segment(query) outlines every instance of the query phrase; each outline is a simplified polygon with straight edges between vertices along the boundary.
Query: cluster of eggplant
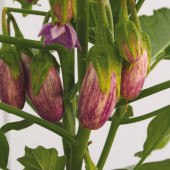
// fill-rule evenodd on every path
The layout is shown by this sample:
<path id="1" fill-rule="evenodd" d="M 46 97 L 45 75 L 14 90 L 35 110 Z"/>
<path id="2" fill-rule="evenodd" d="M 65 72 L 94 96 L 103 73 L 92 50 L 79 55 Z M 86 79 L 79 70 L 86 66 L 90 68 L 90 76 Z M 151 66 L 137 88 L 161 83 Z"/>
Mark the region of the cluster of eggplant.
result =
<path id="1" fill-rule="evenodd" d="M 90 129 L 97 129 L 104 125 L 104 124 L 109 118 L 114 109 L 119 98 L 119 92 L 122 97 L 128 101 L 133 99 L 137 97 L 140 93 L 143 87 L 145 79 L 147 75 L 149 69 L 150 53 L 150 45 L 149 38 L 146 33 L 142 32 L 137 18 L 134 22 L 129 20 L 126 0 L 121 0 L 121 6 L 119 20 L 115 28 L 115 43 L 119 54 L 113 55 L 109 58 L 108 71 L 111 66 L 110 62 L 113 58 L 120 57 L 122 58 L 120 69 L 121 73 L 116 75 L 118 68 L 110 74 L 110 86 L 109 93 L 102 91 L 102 88 L 100 86 L 100 75 L 106 70 L 97 68 L 99 67 L 94 68 L 94 62 L 89 64 L 82 86 L 80 93 L 78 106 L 78 110 L 80 122 L 83 127 Z M 113 67 L 119 67 L 115 60 Z M 102 55 L 98 55 L 97 59 L 98 58 L 102 58 Z M 103 63 L 108 58 L 104 57 Z M 104 83 L 106 81 L 106 77 L 103 80 Z M 103 44 L 103 48 L 105 48 L 105 44 Z M 102 49 L 98 49 L 99 52 Z M 120 80 L 120 84 L 118 83 Z"/>
<path id="2" fill-rule="evenodd" d="M 46 75 L 43 83 L 39 89 L 38 93 L 35 95 L 33 91 L 32 85 L 32 81 L 31 79 L 33 74 L 32 74 L 34 70 L 32 72 L 31 69 L 32 63 L 34 59 L 22 52 L 21 55 L 19 63 L 19 76 L 15 77 L 14 77 L 11 69 L 5 61 L 3 61 L 3 57 L 0 58 L 0 97 L 1 101 L 16 108 L 21 109 L 24 107 L 26 95 L 29 98 L 36 110 L 39 115 L 44 119 L 51 122 L 55 122 L 60 120 L 63 116 L 63 92 L 61 82 L 58 71 L 57 70 L 55 66 L 51 66 L 46 73 Z"/>

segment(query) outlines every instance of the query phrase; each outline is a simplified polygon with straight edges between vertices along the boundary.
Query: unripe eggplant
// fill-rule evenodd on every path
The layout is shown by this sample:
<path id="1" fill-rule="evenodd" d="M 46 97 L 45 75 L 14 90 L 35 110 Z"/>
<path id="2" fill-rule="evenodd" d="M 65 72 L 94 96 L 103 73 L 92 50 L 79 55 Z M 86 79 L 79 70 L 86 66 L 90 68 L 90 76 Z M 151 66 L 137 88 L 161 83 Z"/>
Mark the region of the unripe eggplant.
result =
<path id="1" fill-rule="evenodd" d="M 79 119 L 81 124 L 84 128 L 91 129 L 97 129 L 101 127 L 108 119 L 113 111 L 117 102 L 117 92 L 116 88 L 117 84 L 116 81 L 116 77 L 114 73 L 112 73 L 110 79 L 111 77 L 110 89 L 108 95 L 106 91 L 104 93 L 100 88 L 97 74 L 92 64 L 93 63 L 90 63 L 84 79 L 82 85 L 79 98 L 78 107 Z"/>
<path id="2" fill-rule="evenodd" d="M 63 15 L 65 15 L 64 12 L 65 10 L 61 2 L 58 2 L 58 3 L 54 5 L 54 10 L 55 14 L 60 21 L 63 22 L 65 16 L 66 18 L 66 20 L 67 22 L 72 19 L 74 14 L 73 13 L 73 5 L 72 0 L 68 0 L 67 6 L 66 9 L 66 16 Z"/>
<path id="3" fill-rule="evenodd" d="M 51 122 L 55 122 L 60 120 L 63 116 L 63 94 L 61 82 L 59 75 L 55 67 L 52 67 L 48 73 L 48 74 L 40 90 L 36 96 L 34 96 L 31 85 L 31 75 L 29 75 L 28 82 L 28 89 L 27 94 L 34 106 L 39 115 L 44 119 Z"/>
<path id="4" fill-rule="evenodd" d="M 149 60 L 148 59 L 148 55 L 146 50 L 144 50 L 143 55 L 133 66 L 129 69 L 125 63 L 123 64 L 121 76 L 121 95 L 126 99 L 131 100 L 137 97 L 140 93 L 143 87 L 144 82 L 147 74 Z"/>
<path id="5" fill-rule="evenodd" d="M 21 109 L 24 107 L 25 101 L 25 82 L 24 71 L 21 63 L 19 64 L 20 74 L 18 78 L 16 79 L 15 80 L 12 74 L 10 69 L 9 68 L 1 58 L 0 60 L 0 97 L 1 101 L 7 104 L 17 108 Z"/>

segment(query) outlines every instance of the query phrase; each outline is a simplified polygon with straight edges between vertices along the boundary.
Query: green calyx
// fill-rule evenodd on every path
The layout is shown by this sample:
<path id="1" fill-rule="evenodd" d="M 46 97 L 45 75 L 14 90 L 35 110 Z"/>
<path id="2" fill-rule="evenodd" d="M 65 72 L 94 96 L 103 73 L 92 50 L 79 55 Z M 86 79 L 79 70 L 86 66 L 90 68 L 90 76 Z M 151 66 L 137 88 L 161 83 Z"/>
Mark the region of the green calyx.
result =
<path id="1" fill-rule="evenodd" d="M 38 54 L 34 56 L 34 57 L 31 64 L 31 86 L 34 96 L 36 96 L 39 92 L 50 70 L 53 66 L 58 67 L 56 62 L 54 56 L 47 51 L 41 50 L 40 50 Z"/>
<path id="2" fill-rule="evenodd" d="M 118 99 L 120 95 L 120 91 L 121 73 L 122 63 L 122 59 L 119 55 L 118 51 L 116 48 L 115 44 L 111 43 L 109 48 L 106 47 L 102 48 L 101 47 L 96 45 L 90 49 L 89 53 L 89 57 L 90 61 L 92 61 L 93 66 L 96 72 L 98 77 L 99 85 L 103 93 L 104 93 L 106 90 L 107 94 L 109 94 L 111 80 L 111 76 L 114 72 L 116 79 L 117 87 L 117 91 L 118 97 Z"/>
<path id="3" fill-rule="evenodd" d="M 128 55 L 131 55 L 135 61 L 136 58 L 136 54 L 138 57 L 142 51 L 142 55 L 143 53 L 143 48 L 141 48 L 142 38 L 141 39 L 141 34 L 140 30 L 139 30 L 134 22 L 130 21 L 129 21 L 128 17 L 127 4 L 126 0 L 122 0 L 120 12 L 119 16 L 119 20 L 116 26 L 116 31 L 115 29 L 116 35 L 116 42 L 121 56 L 124 57 L 129 63 L 129 59 Z"/>
<path id="4" fill-rule="evenodd" d="M 15 80 L 17 80 L 19 78 L 20 74 L 20 66 L 19 68 L 20 61 L 20 57 L 18 56 L 16 48 L 9 45 L 8 46 L 2 47 L 2 49 L 0 51 L 0 57 L 9 68 Z"/>
<path id="5" fill-rule="evenodd" d="M 142 38 L 142 44 L 143 48 L 147 51 L 148 59 L 148 72 L 147 72 L 149 75 L 150 69 L 151 55 L 151 50 L 150 39 L 148 35 L 144 32 L 141 32 Z"/>
<path id="6" fill-rule="evenodd" d="M 109 94 L 111 81 L 111 77 L 113 73 L 115 74 L 117 85 L 117 91 L 118 97 L 119 99 L 120 91 L 121 72 L 122 64 L 122 58 L 120 57 L 116 47 L 114 43 L 113 42 L 113 30 L 111 30 L 111 26 L 108 20 L 107 14 L 106 12 L 108 9 L 108 0 L 98 0 L 97 3 L 97 25 L 96 36 L 95 45 L 90 49 L 89 54 L 89 60 L 92 61 L 93 66 L 96 72 L 98 77 L 99 85 L 103 93 L 106 92 Z"/>

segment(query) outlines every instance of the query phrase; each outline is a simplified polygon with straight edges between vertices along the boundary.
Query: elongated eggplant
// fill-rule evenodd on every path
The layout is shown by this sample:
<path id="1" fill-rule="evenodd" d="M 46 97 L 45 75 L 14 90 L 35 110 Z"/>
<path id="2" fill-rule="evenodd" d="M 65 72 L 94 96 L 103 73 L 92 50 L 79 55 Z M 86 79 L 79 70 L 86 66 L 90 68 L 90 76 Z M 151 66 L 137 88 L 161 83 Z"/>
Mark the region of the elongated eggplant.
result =
<path id="1" fill-rule="evenodd" d="M 116 82 L 116 78 L 114 73 L 113 72 L 110 78 L 111 78 L 110 89 L 108 95 L 106 91 L 102 92 L 99 85 L 97 74 L 92 64 L 93 63 L 90 63 L 86 74 L 82 85 L 79 98 L 78 107 L 79 119 L 81 124 L 84 128 L 91 129 L 97 129 L 101 127 L 108 119 L 113 111 L 117 102 L 117 97 Z"/>
<path id="2" fill-rule="evenodd" d="M 20 70 L 20 74 L 18 78 L 16 79 L 15 80 L 12 74 L 10 69 L 9 68 L 1 58 L 0 60 L 0 97 L 1 101 L 7 104 L 17 108 L 21 109 L 24 107 L 25 101 L 25 81 L 24 72 L 21 62 L 19 66 Z"/>
<path id="3" fill-rule="evenodd" d="M 48 73 L 48 74 L 40 90 L 36 96 L 34 96 L 31 85 L 31 75 L 29 76 L 28 81 L 28 89 L 27 94 L 30 99 L 32 102 L 39 115 L 44 119 L 51 122 L 55 122 L 60 120 L 63 116 L 63 94 L 61 82 L 59 75 L 55 67 L 52 67 Z"/>
<path id="4" fill-rule="evenodd" d="M 143 55 L 132 67 L 130 70 L 127 68 L 125 62 L 123 65 L 121 76 L 121 95 L 126 99 L 131 100 L 137 97 L 140 93 L 143 87 L 145 79 L 147 74 L 148 64 L 148 57 L 147 52 L 148 51 L 144 50 Z"/>

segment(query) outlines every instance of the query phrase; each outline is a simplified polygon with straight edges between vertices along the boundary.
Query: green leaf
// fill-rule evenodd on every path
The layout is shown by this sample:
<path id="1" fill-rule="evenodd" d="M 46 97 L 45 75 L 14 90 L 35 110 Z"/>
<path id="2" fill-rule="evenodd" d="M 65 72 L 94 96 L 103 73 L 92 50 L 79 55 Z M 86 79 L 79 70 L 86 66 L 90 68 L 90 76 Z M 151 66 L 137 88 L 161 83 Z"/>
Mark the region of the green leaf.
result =
<path id="1" fill-rule="evenodd" d="M 139 18 L 142 29 L 142 31 L 147 33 L 150 38 L 151 48 L 151 62 L 154 61 L 159 54 L 164 51 L 165 48 L 170 45 L 170 21 L 170 9 L 164 8 L 154 11 L 154 15 L 150 16 L 140 16 Z"/>
<path id="2" fill-rule="evenodd" d="M 25 148 L 25 155 L 17 160 L 26 168 L 23 169 L 28 170 L 38 170 L 36 169 L 43 170 L 56 170 L 57 167 L 57 170 L 64 170 L 65 164 L 65 156 L 59 157 L 58 158 L 58 153 L 56 149 L 55 148 L 47 149 L 43 148 L 45 147 L 39 146 L 37 148 L 33 149 L 26 147 Z"/>
<path id="3" fill-rule="evenodd" d="M 4 133 L 5 133 L 11 130 L 21 130 L 26 128 L 32 125 L 33 123 L 26 120 L 21 120 L 23 121 L 20 121 L 8 123 L 3 126 L 2 126 L 0 130 Z"/>
<path id="4" fill-rule="evenodd" d="M 152 162 L 143 164 L 139 169 L 140 170 L 169 170 L 170 168 L 170 159 L 168 159 L 163 161 L 157 162 Z M 115 169 L 118 170 L 134 170 L 132 169 L 136 166 L 130 166 L 130 167 L 123 169 Z"/>
<path id="5" fill-rule="evenodd" d="M 9 149 L 9 145 L 6 137 L 2 131 L 0 129 L 0 168 L 5 169 L 6 169 L 7 163 L 8 163 Z"/>
<path id="6" fill-rule="evenodd" d="M 147 130 L 147 138 L 145 142 L 143 147 L 143 151 L 136 154 L 135 156 L 139 156 L 140 157 L 144 160 L 148 155 L 150 155 L 153 150 L 161 149 L 166 146 L 170 139 L 170 109 L 167 109 L 159 113 L 159 115 L 154 118 L 150 123 Z"/>

